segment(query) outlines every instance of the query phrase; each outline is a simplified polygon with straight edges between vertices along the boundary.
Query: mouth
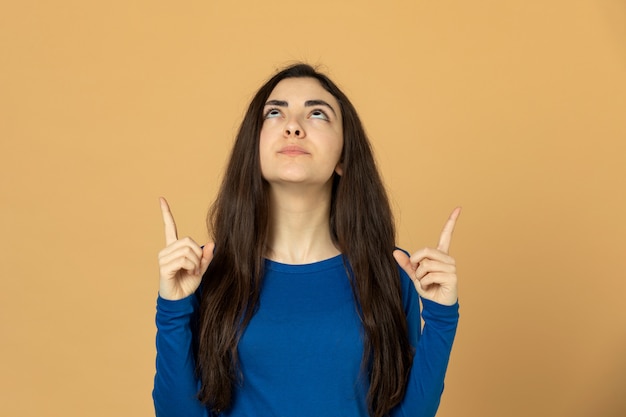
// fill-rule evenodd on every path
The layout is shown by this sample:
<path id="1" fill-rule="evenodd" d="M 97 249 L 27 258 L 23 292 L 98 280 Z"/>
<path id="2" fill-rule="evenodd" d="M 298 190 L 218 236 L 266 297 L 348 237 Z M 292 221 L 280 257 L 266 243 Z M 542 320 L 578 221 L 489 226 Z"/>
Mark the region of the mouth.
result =
<path id="1" fill-rule="evenodd" d="M 310 153 L 305 150 L 305 149 L 299 146 L 295 145 L 288 145 L 284 147 L 277 153 L 284 155 L 291 156 L 306 155 Z"/>

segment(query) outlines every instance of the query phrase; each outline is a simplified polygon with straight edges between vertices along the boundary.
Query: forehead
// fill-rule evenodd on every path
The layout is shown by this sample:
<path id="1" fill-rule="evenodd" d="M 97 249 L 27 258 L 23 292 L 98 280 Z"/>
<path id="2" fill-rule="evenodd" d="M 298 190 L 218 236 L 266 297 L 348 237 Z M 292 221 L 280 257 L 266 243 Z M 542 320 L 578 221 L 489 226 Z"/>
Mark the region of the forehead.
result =
<path id="1" fill-rule="evenodd" d="M 334 96 L 321 86 L 319 81 L 314 78 L 307 77 L 303 78 L 287 78 L 280 81 L 275 87 L 268 98 L 268 100 L 277 99 L 284 100 L 296 104 L 301 101 L 321 99 L 327 102 L 334 107 L 335 111 L 339 112 L 339 104 Z"/>

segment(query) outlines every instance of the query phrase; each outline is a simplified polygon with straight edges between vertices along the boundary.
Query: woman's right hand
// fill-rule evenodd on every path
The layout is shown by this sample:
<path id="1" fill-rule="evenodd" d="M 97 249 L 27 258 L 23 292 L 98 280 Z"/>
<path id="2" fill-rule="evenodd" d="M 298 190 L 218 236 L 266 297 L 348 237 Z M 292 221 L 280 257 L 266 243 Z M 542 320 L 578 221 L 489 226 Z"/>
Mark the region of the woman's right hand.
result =
<path id="1" fill-rule="evenodd" d="M 161 197 L 160 202 L 165 231 L 166 247 L 159 252 L 160 284 L 159 295 L 163 298 L 169 300 L 180 300 L 194 293 L 200 285 L 201 279 L 213 257 L 214 242 L 210 242 L 203 248 L 189 237 L 178 239 L 176 225 L 167 201 Z"/>

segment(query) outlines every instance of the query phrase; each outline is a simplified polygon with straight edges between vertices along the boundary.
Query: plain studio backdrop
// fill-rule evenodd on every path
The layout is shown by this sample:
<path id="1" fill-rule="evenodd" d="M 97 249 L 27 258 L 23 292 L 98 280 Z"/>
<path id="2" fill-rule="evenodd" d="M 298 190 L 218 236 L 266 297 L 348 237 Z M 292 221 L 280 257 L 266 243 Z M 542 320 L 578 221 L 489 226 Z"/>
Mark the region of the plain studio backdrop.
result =
<path id="1" fill-rule="evenodd" d="M 436 242 L 447 216 L 456 205 L 464 206 L 451 247 L 459 265 L 461 319 L 438 417 L 626 416 L 626 102 L 626 3 L 621 0 L 340 1 L 294 2 L 220 1 L 64 1 L 6 1 L 0 7 L 0 267 L 0 414 L 7 416 L 153 416 L 151 394 L 154 371 L 154 319 L 158 282 L 157 254 L 165 242 L 157 197 L 167 196 L 182 234 L 206 241 L 205 214 L 216 192 L 237 126 L 254 91 L 279 68 L 298 60 L 321 65 L 354 101 L 368 132 L 393 203 L 401 246 L 411 251 Z"/>

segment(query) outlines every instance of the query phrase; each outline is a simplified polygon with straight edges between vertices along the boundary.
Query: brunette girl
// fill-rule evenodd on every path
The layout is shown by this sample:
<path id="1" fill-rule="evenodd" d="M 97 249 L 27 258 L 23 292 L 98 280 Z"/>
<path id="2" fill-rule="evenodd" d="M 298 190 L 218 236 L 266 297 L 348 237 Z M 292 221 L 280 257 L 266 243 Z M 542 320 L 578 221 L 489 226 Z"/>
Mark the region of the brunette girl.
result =
<path id="1" fill-rule="evenodd" d="M 157 370 L 153 395 L 157 416 L 374 416 L 434 416 L 438 407 L 458 319 L 456 263 L 448 253 L 459 208 L 455 209 L 446 223 L 436 248 L 426 248 L 409 255 L 395 247 L 395 233 L 391 210 L 364 129 L 352 104 L 332 81 L 308 65 L 298 64 L 277 73 L 256 93 L 241 124 L 220 191 L 209 214 L 209 228 L 213 240 L 202 247 L 187 237 L 179 239 L 171 211 L 165 199 L 161 199 L 167 247 L 160 252 L 160 289 L 157 304 Z"/>

